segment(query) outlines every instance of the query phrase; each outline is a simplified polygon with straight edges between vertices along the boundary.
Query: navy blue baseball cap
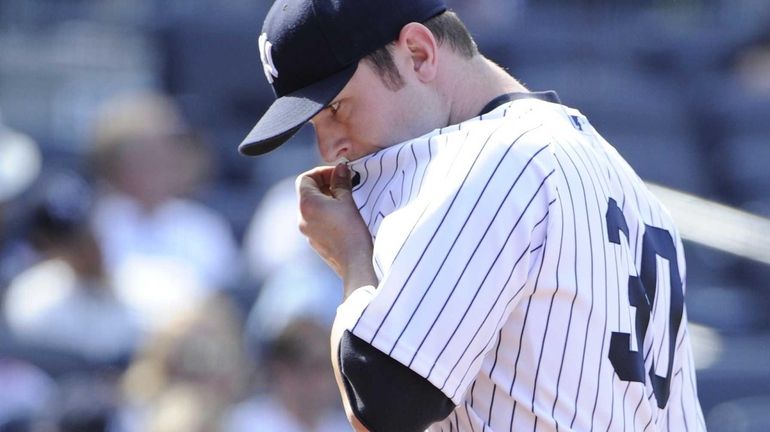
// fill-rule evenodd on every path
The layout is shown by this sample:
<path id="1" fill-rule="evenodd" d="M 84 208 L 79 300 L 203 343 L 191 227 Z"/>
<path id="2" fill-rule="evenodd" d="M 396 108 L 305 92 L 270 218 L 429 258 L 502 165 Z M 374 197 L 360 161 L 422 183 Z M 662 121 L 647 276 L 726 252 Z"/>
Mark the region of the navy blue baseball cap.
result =
<path id="1" fill-rule="evenodd" d="M 240 145 L 239 150 L 243 155 L 253 156 L 266 153 L 278 147 L 292 136 L 315 115 L 327 106 L 345 86 L 355 72 L 360 59 L 397 39 L 402 27 L 411 22 L 423 22 L 447 10 L 444 0 L 277 0 L 268 12 L 259 40 L 260 57 L 267 80 L 272 85 L 276 99 Z"/>

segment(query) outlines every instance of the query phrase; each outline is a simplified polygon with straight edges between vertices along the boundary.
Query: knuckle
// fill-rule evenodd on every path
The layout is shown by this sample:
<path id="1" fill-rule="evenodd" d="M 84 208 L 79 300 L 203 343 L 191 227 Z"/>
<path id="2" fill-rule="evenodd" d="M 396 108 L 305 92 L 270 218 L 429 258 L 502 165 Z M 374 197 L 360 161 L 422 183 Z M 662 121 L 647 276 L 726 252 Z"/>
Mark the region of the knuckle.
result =
<path id="1" fill-rule="evenodd" d="M 309 226 L 307 222 L 303 219 L 301 219 L 298 223 L 298 228 L 301 233 L 307 236 L 309 232 Z"/>
<path id="2" fill-rule="evenodd" d="M 295 182 L 295 188 L 298 193 L 300 192 L 302 184 L 307 173 L 303 173 L 296 177 Z"/>
<path id="3" fill-rule="evenodd" d="M 299 210 L 301 215 L 303 219 L 308 219 L 317 212 L 318 205 L 316 201 L 308 198 L 309 197 L 300 197 L 299 206 Z"/>

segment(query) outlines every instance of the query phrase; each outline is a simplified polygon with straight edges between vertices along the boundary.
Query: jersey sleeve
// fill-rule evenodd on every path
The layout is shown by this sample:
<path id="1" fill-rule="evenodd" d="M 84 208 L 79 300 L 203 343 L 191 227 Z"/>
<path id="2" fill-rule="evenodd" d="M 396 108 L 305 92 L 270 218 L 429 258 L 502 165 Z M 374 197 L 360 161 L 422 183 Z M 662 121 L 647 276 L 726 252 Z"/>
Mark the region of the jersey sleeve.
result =
<path id="1" fill-rule="evenodd" d="M 513 307 L 531 292 L 532 286 L 530 275 L 537 270 L 538 251 L 544 242 L 549 209 L 556 196 L 548 161 L 551 156 L 547 143 L 526 138 L 528 132 L 507 135 L 496 145 L 494 136 L 486 136 L 480 143 L 466 142 L 452 157 L 430 169 L 417 199 L 383 219 L 376 236 L 374 260 L 381 277 L 379 285 L 368 294 L 364 305 L 360 300 L 339 308 L 350 315 L 348 329 L 356 336 L 409 368 L 432 383 L 456 404 L 461 402 L 464 394 L 478 373 L 485 355 L 494 347 L 501 329 Z"/>

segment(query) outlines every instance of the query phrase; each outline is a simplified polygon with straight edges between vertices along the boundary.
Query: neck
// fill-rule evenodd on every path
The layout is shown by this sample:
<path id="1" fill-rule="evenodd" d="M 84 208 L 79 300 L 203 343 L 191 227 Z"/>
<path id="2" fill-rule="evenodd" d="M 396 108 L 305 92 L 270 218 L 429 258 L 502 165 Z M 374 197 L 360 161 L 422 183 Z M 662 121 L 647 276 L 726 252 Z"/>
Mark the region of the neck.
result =
<path id="1" fill-rule="evenodd" d="M 458 59 L 460 63 L 456 65 L 461 72 L 454 75 L 454 79 L 448 87 L 449 91 L 450 110 L 447 124 L 456 124 L 477 116 L 484 106 L 497 96 L 513 92 L 527 92 L 528 90 L 499 66 L 481 55 L 477 55 L 472 60 Z"/>

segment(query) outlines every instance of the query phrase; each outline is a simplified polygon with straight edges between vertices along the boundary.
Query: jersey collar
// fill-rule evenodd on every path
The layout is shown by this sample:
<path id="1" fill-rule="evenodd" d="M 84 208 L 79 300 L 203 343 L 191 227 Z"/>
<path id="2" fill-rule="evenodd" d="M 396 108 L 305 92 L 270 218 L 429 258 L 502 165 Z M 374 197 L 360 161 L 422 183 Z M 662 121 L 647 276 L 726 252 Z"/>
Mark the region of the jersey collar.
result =
<path id="1" fill-rule="evenodd" d="M 542 92 L 512 92 L 498 96 L 491 101 L 486 105 L 484 107 L 479 114 L 479 116 L 484 115 L 492 111 L 496 108 L 506 103 L 521 99 L 536 99 L 559 104 L 561 103 L 555 91 L 544 91 Z"/>
<path id="2" fill-rule="evenodd" d="M 390 166 L 397 158 L 398 144 L 363 157 L 354 161 L 350 161 L 349 165 L 353 171 L 352 184 L 354 191 L 360 186 L 362 181 L 367 181 L 374 174 L 379 174 L 383 170 L 383 166 Z M 544 91 L 540 92 L 513 92 L 501 95 L 496 97 L 485 106 L 477 117 L 467 121 L 474 121 L 480 116 L 484 115 L 509 102 L 524 99 L 536 99 L 548 102 L 560 104 L 561 103 L 555 91 Z M 441 128 L 430 132 L 424 135 L 402 143 L 401 145 L 405 145 L 411 142 L 423 139 L 430 139 L 430 137 L 440 134 L 445 129 Z M 380 163 L 367 164 L 368 162 L 376 158 Z M 363 180 L 361 172 L 365 172 L 365 177 Z"/>

